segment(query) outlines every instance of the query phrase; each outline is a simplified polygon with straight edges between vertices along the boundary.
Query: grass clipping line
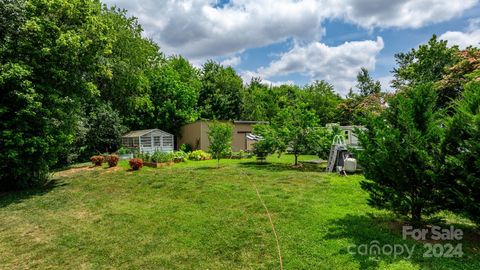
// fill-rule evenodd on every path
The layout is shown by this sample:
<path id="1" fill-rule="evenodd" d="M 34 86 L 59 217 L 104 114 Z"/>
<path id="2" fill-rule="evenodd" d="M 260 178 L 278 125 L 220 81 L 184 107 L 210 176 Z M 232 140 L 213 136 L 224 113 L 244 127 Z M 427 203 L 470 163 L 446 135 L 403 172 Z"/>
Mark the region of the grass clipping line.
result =
<path id="1" fill-rule="evenodd" d="M 272 230 L 275 238 L 276 244 L 279 260 L 280 270 L 283 270 L 283 263 L 282 259 L 280 246 L 278 237 L 272 218 L 267 206 L 261 197 L 261 196 L 257 187 L 249 175 L 242 171 L 242 173 L 246 176 L 253 186 L 255 188 L 257 196 L 264 208 L 268 217 Z"/>

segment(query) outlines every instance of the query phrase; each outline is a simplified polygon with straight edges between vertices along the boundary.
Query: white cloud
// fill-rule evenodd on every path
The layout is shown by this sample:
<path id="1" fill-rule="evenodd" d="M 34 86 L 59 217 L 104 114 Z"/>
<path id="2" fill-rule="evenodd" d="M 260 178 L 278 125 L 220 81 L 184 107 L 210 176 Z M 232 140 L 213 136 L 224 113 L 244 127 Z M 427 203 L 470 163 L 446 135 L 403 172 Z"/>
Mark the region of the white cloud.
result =
<path id="1" fill-rule="evenodd" d="M 379 27 L 384 28 L 388 27 L 415 28 L 428 24 L 447 20 L 459 15 L 463 11 L 473 6 L 479 0 L 464 0 L 460 1 L 440 0 L 398 0 L 394 1 L 374 0 L 343 0 L 232 0 L 222 7 L 215 7 L 216 0 L 185 0 L 181 1 L 167 0 L 163 1 L 149 0 L 103 0 L 108 4 L 115 4 L 122 8 L 129 10 L 129 14 L 136 16 L 144 27 L 147 35 L 155 40 L 167 54 L 181 54 L 191 59 L 197 59 L 230 55 L 241 52 L 249 48 L 260 47 L 285 40 L 291 38 L 300 43 L 306 43 L 320 40 L 325 31 L 320 24 L 327 19 L 342 19 L 366 28 Z"/>
<path id="2" fill-rule="evenodd" d="M 469 26 L 465 32 L 455 31 L 450 31 L 446 32 L 439 37 L 442 40 L 447 40 L 450 46 L 457 45 L 462 49 L 472 45 L 473 46 L 480 47 L 480 18 L 470 20 Z"/>
<path id="3" fill-rule="evenodd" d="M 231 66 L 233 67 L 239 65 L 241 62 L 241 57 L 239 56 L 236 56 L 228 58 L 224 60 L 220 63 L 220 64 L 224 66 Z"/>
<path id="4" fill-rule="evenodd" d="M 257 72 L 253 71 L 245 70 L 243 70 L 239 72 L 239 74 L 242 78 L 244 83 L 249 84 L 250 83 L 252 78 L 261 78 L 262 83 L 272 86 L 289 85 L 293 85 L 296 83 L 295 82 L 291 80 L 279 81 L 273 80 L 269 80 L 267 79 Z"/>
<path id="5" fill-rule="evenodd" d="M 379 78 L 378 79 L 380 82 L 382 87 L 382 91 L 391 92 L 395 90 L 390 86 L 392 81 L 395 78 L 391 75 L 387 75 Z"/>
<path id="6" fill-rule="evenodd" d="M 461 14 L 463 11 L 472 7 L 479 1 L 477 0 L 464 0 L 460 1 L 442 0 L 396 0 L 392 1 L 378 0 L 366 0 L 362 1 L 354 0 L 349 0 L 345 1 L 334 1 L 340 10 L 344 10 L 337 12 L 343 15 L 344 19 L 351 22 L 366 28 L 372 28 L 376 27 L 383 28 L 393 27 L 402 28 L 418 28 L 428 24 L 440 22 L 448 20 Z"/>
<path id="7" fill-rule="evenodd" d="M 372 40 L 348 42 L 335 47 L 331 47 L 319 42 L 313 42 L 305 46 L 296 45 L 289 51 L 281 55 L 278 59 L 273 61 L 266 67 L 261 67 L 255 72 L 244 72 L 244 77 L 260 77 L 264 79 L 268 79 L 272 77 L 298 73 L 308 76 L 312 80 L 325 80 L 333 84 L 336 90 L 342 94 L 346 94 L 350 88 L 355 85 L 356 76 L 361 67 L 365 67 L 371 71 L 375 69 L 376 56 L 384 47 L 383 39 L 379 36 L 376 41 Z"/>

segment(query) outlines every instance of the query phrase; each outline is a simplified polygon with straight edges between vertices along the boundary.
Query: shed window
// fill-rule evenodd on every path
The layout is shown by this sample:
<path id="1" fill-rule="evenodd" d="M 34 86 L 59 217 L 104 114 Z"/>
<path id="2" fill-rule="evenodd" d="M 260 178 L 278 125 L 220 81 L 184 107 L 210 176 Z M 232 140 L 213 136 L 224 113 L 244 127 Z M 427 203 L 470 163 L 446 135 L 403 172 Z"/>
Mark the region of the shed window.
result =
<path id="1" fill-rule="evenodd" d="M 154 139 L 154 146 L 158 147 L 161 146 L 161 137 L 159 136 L 155 136 L 153 137 Z"/>
<path id="2" fill-rule="evenodd" d="M 151 137 L 141 137 L 141 141 L 142 147 L 152 147 L 152 144 Z"/>
<path id="3" fill-rule="evenodd" d="M 163 146 L 166 147 L 172 147 L 173 145 L 173 137 L 171 136 L 164 136 L 163 139 Z"/>
<path id="4" fill-rule="evenodd" d="M 122 144 L 123 146 L 129 148 L 138 146 L 137 145 L 137 143 L 135 143 L 136 138 L 126 137 L 124 138 L 122 138 Z"/>

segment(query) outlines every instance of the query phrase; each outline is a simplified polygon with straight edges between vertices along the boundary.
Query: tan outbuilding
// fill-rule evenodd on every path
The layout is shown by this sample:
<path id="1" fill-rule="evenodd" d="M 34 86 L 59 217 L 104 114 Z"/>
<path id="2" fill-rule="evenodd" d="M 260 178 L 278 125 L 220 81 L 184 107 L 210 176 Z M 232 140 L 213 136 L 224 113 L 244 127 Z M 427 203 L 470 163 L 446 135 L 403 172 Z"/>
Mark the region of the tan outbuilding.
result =
<path id="1" fill-rule="evenodd" d="M 198 120 L 198 121 L 183 126 L 178 137 L 178 146 L 184 144 L 188 144 L 195 150 L 199 150 L 208 151 L 210 143 L 208 137 L 209 125 L 213 122 L 208 120 Z M 247 135 L 252 134 L 253 125 L 265 122 L 253 121 L 231 121 L 234 128 L 232 136 L 232 151 L 236 152 L 241 151 L 249 151 L 253 150 L 253 146 L 254 140 L 250 139 Z"/>

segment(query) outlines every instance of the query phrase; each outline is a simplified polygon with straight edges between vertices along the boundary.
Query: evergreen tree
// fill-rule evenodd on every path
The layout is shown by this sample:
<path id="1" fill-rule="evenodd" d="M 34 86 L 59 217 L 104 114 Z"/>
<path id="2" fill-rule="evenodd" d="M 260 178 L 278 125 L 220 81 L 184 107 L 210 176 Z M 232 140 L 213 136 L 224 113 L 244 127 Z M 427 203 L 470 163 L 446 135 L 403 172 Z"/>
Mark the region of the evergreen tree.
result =
<path id="1" fill-rule="evenodd" d="M 448 119 L 446 127 L 446 134 L 443 146 L 445 154 L 443 179 L 445 184 L 443 189 L 444 199 L 438 202 L 452 210 L 463 214 L 475 222 L 480 225 L 480 118 L 480 82 L 470 82 L 466 87 L 461 100 L 457 101 L 454 107 L 454 114 Z"/>
<path id="2" fill-rule="evenodd" d="M 364 150 L 359 152 L 359 161 L 364 168 L 366 181 L 361 182 L 361 187 L 369 193 L 369 204 L 377 208 L 390 210 L 401 215 L 409 215 L 412 220 L 417 223 L 421 221 L 423 215 L 435 213 L 441 207 L 437 204 L 439 174 L 440 146 L 443 132 L 438 122 L 439 116 L 435 109 L 436 91 L 431 84 L 424 84 L 406 89 L 390 100 L 389 107 L 378 116 L 369 118 L 366 124 L 366 130 L 359 132 L 359 139 Z"/>

